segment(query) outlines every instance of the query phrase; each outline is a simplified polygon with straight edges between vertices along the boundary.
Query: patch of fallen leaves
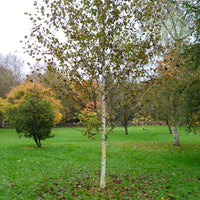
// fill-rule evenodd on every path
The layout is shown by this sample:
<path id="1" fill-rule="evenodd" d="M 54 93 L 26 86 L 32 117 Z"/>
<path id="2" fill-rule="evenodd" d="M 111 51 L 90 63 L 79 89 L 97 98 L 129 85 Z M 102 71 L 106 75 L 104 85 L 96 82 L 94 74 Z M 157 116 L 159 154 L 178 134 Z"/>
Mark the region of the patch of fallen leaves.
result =
<path id="1" fill-rule="evenodd" d="M 49 178 L 42 183 L 34 192 L 35 194 L 34 198 L 38 200 L 47 198 L 54 199 L 62 200 L 67 199 L 118 199 L 144 199 L 148 200 L 157 199 L 162 199 L 168 200 L 173 199 L 173 194 L 168 190 L 169 180 L 166 178 L 157 178 L 146 176 L 141 176 L 133 177 L 130 175 L 117 175 L 111 173 L 107 174 L 106 183 L 106 189 L 99 189 L 99 174 L 95 172 L 94 176 L 85 176 L 81 170 L 79 175 L 74 176 L 74 174 L 70 177 L 65 174 L 56 178 Z"/>

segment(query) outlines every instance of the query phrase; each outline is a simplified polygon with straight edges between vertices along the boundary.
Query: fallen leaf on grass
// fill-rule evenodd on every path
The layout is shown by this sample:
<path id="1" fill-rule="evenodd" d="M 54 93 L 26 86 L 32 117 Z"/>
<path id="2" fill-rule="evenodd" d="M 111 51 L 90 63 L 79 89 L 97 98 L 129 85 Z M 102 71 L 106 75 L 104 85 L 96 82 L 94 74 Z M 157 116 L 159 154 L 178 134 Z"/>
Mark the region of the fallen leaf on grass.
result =
<path id="1" fill-rule="evenodd" d="M 122 179 L 114 179 L 113 182 L 117 184 L 120 184 L 122 181 Z"/>

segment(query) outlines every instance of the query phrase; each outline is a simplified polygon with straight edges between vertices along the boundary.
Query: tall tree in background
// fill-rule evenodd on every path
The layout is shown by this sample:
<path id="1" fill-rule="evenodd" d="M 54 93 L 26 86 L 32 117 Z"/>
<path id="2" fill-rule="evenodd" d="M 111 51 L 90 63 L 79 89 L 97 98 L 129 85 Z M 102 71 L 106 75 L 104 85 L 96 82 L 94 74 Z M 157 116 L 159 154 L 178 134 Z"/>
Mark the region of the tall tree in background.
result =
<path id="1" fill-rule="evenodd" d="M 5 56 L 1 54 L 0 55 L 0 97 L 5 98 L 7 93 L 13 88 L 11 87 L 15 87 L 20 84 L 20 82 L 23 78 L 22 71 L 23 65 L 24 67 L 24 62 L 17 57 L 16 55 L 12 54 L 8 54 Z"/>
<path id="2" fill-rule="evenodd" d="M 183 114 L 184 118 L 183 122 L 189 130 L 196 130 L 200 131 L 200 2 L 199 0 L 195 0 L 193 1 L 189 0 L 187 1 L 183 1 L 184 7 L 185 11 L 186 9 L 185 19 L 191 31 L 190 30 L 190 35 L 193 40 L 184 49 L 182 56 L 186 62 L 185 72 L 182 76 L 183 81 L 182 86 L 183 96 L 185 103 L 183 107 Z"/>
<path id="3" fill-rule="evenodd" d="M 190 32 L 189 27 L 185 19 L 185 10 L 183 6 L 183 2 L 178 0 L 179 1 L 171 1 L 167 4 L 164 5 L 166 12 L 166 19 L 162 21 L 162 41 L 165 49 L 161 55 L 163 55 L 163 61 L 158 62 L 156 80 L 149 90 L 150 91 L 155 94 L 151 102 L 157 115 L 159 120 L 164 120 L 168 126 L 171 131 L 170 126 L 172 126 L 172 130 L 174 137 L 174 145 L 180 145 L 178 135 L 177 127 L 177 123 L 181 121 L 180 116 L 180 112 L 183 108 L 183 98 L 180 86 L 182 84 L 183 78 L 182 76 L 185 72 L 186 61 L 181 56 L 184 50 L 184 47 L 190 43 Z"/>
<path id="4" fill-rule="evenodd" d="M 101 86 L 102 112 L 102 161 L 100 187 L 105 188 L 106 158 L 106 100 L 109 94 L 108 89 L 109 85 L 106 85 L 106 77 L 107 73 L 111 73 L 114 80 L 118 82 L 122 82 L 128 78 L 131 73 L 132 78 L 144 76 L 144 65 L 147 64 L 150 57 L 157 52 L 159 45 L 158 41 L 160 38 L 160 21 L 164 16 L 162 12 L 163 2 L 137 0 L 133 2 L 126 0 L 113 1 L 109 0 L 101 1 L 103 0 L 57 0 L 53 1 L 46 0 L 42 1 L 35 1 L 34 5 L 37 11 L 34 15 L 30 15 L 33 25 L 31 34 L 26 41 L 26 48 L 29 54 L 39 60 L 42 59 L 47 63 L 47 68 L 55 72 L 58 70 L 62 73 L 62 82 L 67 76 L 69 81 L 75 82 L 79 84 L 86 80 L 98 80 Z M 54 66 L 58 66 L 57 70 Z"/>
<path id="5" fill-rule="evenodd" d="M 179 83 L 180 79 L 179 74 L 179 68 L 169 65 L 172 64 L 168 61 L 169 57 L 170 56 L 165 56 L 165 58 L 164 62 L 160 62 L 157 68 L 157 76 L 154 81 L 143 96 L 143 100 L 145 107 L 149 112 L 152 116 L 153 118 L 164 122 L 168 127 L 170 132 L 171 130 L 171 125 L 172 127 L 172 131 L 174 138 L 174 145 L 176 146 L 180 146 L 179 138 L 178 134 L 177 129 L 178 122 L 180 122 L 180 115 L 183 103 L 182 96 L 180 93 L 179 88 Z"/>
<path id="6" fill-rule="evenodd" d="M 200 76 L 199 71 L 200 47 L 199 42 L 200 28 L 200 8 L 200 0 L 190 1 L 179 1 L 177 0 L 170 4 L 169 4 L 167 8 L 168 16 L 167 20 L 162 23 L 168 36 L 172 41 L 167 43 L 172 45 L 168 49 L 168 55 L 170 59 L 170 63 L 171 67 L 174 67 L 174 71 L 177 71 L 177 74 L 173 74 L 178 77 L 176 86 L 178 90 L 177 95 L 182 98 L 184 103 L 182 104 L 180 109 L 182 112 L 182 118 L 181 120 L 183 125 L 190 129 L 192 127 L 199 127 L 199 123 L 200 119 L 199 117 L 200 107 L 199 100 L 200 96 L 199 79 Z"/>

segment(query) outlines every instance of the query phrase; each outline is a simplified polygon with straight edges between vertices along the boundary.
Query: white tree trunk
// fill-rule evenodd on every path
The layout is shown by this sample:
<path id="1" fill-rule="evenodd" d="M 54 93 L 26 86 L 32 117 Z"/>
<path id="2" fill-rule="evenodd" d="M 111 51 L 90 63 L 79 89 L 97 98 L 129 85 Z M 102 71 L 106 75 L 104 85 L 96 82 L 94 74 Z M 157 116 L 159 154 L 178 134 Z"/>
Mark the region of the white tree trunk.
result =
<path id="1" fill-rule="evenodd" d="M 174 139 L 174 145 L 176 146 L 180 146 L 178 133 L 177 128 L 178 127 L 174 126 L 172 128 Z"/>
<path id="2" fill-rule="evenodd" d="M 105 79 L 104 72 L 102 78 L 103 78 L 102 82 L 103 80 L 102 87 L 102 156 L 101 171 L 100 188 L 105 188 L 106 183 L 105 185 L 106 169 L 106 108 L 105 91 Z"/>

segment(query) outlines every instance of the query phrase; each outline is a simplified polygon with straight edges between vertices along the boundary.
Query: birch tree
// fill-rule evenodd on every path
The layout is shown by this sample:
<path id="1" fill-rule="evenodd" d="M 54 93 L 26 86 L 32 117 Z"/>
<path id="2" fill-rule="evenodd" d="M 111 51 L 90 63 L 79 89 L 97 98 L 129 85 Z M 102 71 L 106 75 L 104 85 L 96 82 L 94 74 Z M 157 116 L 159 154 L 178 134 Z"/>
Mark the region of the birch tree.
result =
<path id="1" fill-rule="evenodd" d="M 47 0 L 33 2 L 37 12 L 33 14 L 27 14 L 33 22 L 33 27 L 30 36 L 26 36 L 25 47 L 29 54 L 37 60 L 42 60 L 47 64 L 47 68 L 55 72 L 58 70 L 62 72 L 64 77 L 68 77 L 70 81 L 74 81 L 79 85 L 85 80 L 98 80 L 101 84 L 102 114 L 102 158 L 100 187 L 105 188 L 106 160 L 106 136 L 107 132 L 106 121 L 106 100 L 108 93 L 109 84 L 105 83 L 106 74 L 110 73 L 115 81 L 123 83 L 130 75 L 134 78 L 144 76 L 145 72 L 144 67 L 148 62 L 149 58 L 156 53 L 161 44 L 157 42 L 160 38 L 160 20 L 165 16 L 162 12 L 163 5 L 162 1 L 153 1 L 149 0 L 145 1 L 141 0 L 132 1 L 128 0 L 55 0 L 53 1 Z M 58 66 L 57 70 L 54 66 Z"/>
<path id="2" fill-rule="evenodd" d="M 177 105 L 182 103 L 182 95 L 180 91 L 180 85 L 182 81 L 180 74 L 184 74 L 186 62 L 181 56 L 183 52 L 184 48 L 190 41 L 190 31 L 189 27 L 186 22 L 184 15 L 185 15 L 185 11 L 183 7 L 183 0 L 179 0 L 175 1 L 172 1 L 164 5 L 166 12 L 166 19 L 162 23 L 163 27 L 162 28 L 162 37 L 163 45 L 166 47 L 163 53 L 163 61 L 158 63 L 157 71 L 158 75 L 158 82 L 160 82 L 158 87 L 161 89 L 160 94 L 164 93 L 163 94 L 160 99 L 156 100 L 158 104 L 163 101 L 167 103 L 161 104 L 161 105 L 167 113 L 167 120 L 168 126 L 172 126 L 172 132 L 174 136 L 174 146 L 180 146 L 178 135 L 177 126 L 177 120 L 181 120 L 179 115 L 182 107 Z"/>

